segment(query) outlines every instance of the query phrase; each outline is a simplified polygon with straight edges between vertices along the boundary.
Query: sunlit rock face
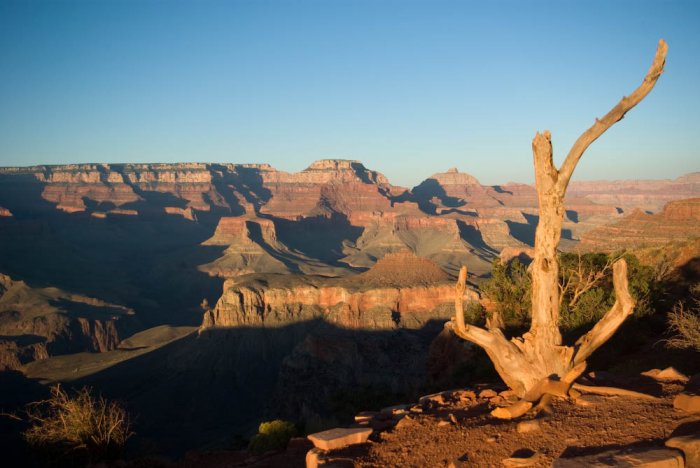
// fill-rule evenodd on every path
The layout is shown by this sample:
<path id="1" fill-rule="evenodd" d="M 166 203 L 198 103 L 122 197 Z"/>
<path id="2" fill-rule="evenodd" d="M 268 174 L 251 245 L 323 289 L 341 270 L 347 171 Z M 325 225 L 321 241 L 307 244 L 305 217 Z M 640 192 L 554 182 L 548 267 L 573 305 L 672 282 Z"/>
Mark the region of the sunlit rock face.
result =
<path id="1" fill-rule="evenodd" d="M 224 283 L 223 294 L 213 309 L 205 313 L 202 328 L 249 326 L 278 326 L 283 324 L 320 319 L 344 328 L 369 329 L 394 329 L 398 327 L 419 328 L 432 319 L 445 319 L 451 315 L 454 301 L 454 287 L 447 274 L 431 261 L 416 256 L 410 252 L 404 251 L 386 256 L 367 272 L 341 279 L 292 276 L 254 276 L 228 280 Z M 476 292 L 469 290 L 468 299 L 477 300 Z"/>
<path id="2" fill-rule="evenodd" d="M 659 246 L 675 241 L 683 241 L 696 236 L 700 229 L 700 198 L 669 202 L 659 214 L 648 214 L 638 210 L 614 224 L 599 227 L 586 233 L 582 238 L 581 249 L 588 251 L 611 251 L 644 247 Z"/>
<path id="3" fill-rule="evenodd" d="M 355 268 L 368 268 L 385 255 L 405 248 L 432 260 L 453 275 L 462 263 L 478 274 L 487 274 L 492 259 L 503 249 L 532 247 L 537 219 L 537 193 L 532 185 L 512 183 L 493 186 L 482 185 L 474 176 L 456 169 L 435 173 L 411 190 L 392 185 L 384 175 L 354 160 L 328 159 L 317 161 L 298 173 L 279 172 L 268 164 L 219 164 L 195 163 L 151 164 L 87 164 L 0 169 L 0 219 L 34 217 L 57 213 L 85 214 L 96 220 L 125 219 L 142 220 L 181 219 L 213 229 L 205 245 L 226 247 L 222 257 L 202 264 L 201 270 L 213 276 L 230 277 L 246 273 L 296 272 L 336 276 L 350 273 Z M 652 181 L 572 182 L 566 201 L 562 248 L 571 248 L 590 229 L 619 220 L 636 207 L 657 213 L 667 201 L 700 195 L 699 175 L 691 174 L 674 180 Z M 20 222 L 12 228 L 24 229 Z"/>

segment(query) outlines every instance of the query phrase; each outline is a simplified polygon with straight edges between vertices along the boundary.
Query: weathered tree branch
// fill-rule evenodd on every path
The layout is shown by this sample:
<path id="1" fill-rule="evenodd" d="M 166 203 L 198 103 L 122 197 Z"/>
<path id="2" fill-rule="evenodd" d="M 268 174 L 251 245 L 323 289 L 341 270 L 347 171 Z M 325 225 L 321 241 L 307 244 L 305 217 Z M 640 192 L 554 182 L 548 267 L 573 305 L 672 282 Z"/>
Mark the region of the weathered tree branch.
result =
<path id="1" fill-rule="evenodd" d="M 562 304 L 564 295 L 571 291 L 572 297 L 568 303 L 569 307 L 574 307 L 582 296 L 591 289 L 599 284 L 602 279 L 606 276 L 613 265 L 622 256 L 618 255 L 609 257 L 603 267 L 599 271 L 587 270 L 584 264 L 582 255 L 579 251 L 577 254 L 577 265 L 576 270 L 565 276 L 560 283 L 560 294 L 559 303 Z"/>
<path id="2" fill-rule="evenodd" d="M 658 44 L 654 60 L 641 85 L 629 95 L 625 97 L 601 119 L 596 119 L 595 123 L 579 137 L 572 147 L 559 172 L 559 179 L 558 184 L 565 190 L 576 166 L 588 146 L 613 125 L 624 117 L 626 113 L 644 99 L 654 87 L 659 77 L 663 73 L 668 46 L 662 38 Z"/>
<path id="3" fill-rule="evenodd" d="M 635 304 L 628 290 L 627 265 L 624 258 L 620 258 L 613 266 L 613 281 L 616 299 L 614 304 L 611 308 L 605 315 L 588 333 L 577 340 L 575 347 L 577 350 L 574 356 L 574 365 L 586 360 L 591 354 L 611 337 L 628 316 L 632 314 Z"/>
<path id="4" fill-rule="evenodd" d="M 496 336 L 488 331 L 474 325 L 466 324 L 464 319 L 463 298 L 466 289 L 467 271 L 467 266 L 462 266 L 460 270 L 457 282 L 455 288 L 456 292 L 455 297 L 455 322 L 453 330 L 457 335 L 466 340 L 473 342 L 478 345 L 485 348 L 491 346 Z"/>
<path id="5" fill-rule="evenodd" d="M 613 265 L 613 280 L 616 297 L 616 303 L 595 326 L 572 346 L 563 346 L 561 334 L 558 326 L 561 297 L 568 287 L 580 288 L 584 293 L 600 280 L 599 275 L 586 275 L 580 270 L 579 278 L 560 289 L 558 252 L 564 213 L 564 199 L 567 187 L 576 165 L 588 146 L 619 120 L 651 91 L 663 71 L 667 49 L 666 43 L 661 39 L 651 67 L 641 85 L 581 135 L 571 149 L 560 170 L 555 167 L 550 132 L 537 133 L 532 142 L 536 184 L 539 206 L 539 218 L 535 235 L 535 255 L 529 270 L 532 278 L 531 295 L 531 329 L 522 336 L 508 340 L 499 328 L 490 326 L 488 330 L 464 323 L 463 298 L 466 287 L 467 268 L 461 269 L 456 288 L 454 320 L 445 325 L 460 337 L 483 347 L 504 381 L 518 395 L 532 401 L 522 400 L 512 407 L 499 409 L 497 417 L 517 417 L 530 409 L 534 400 L 541 399 L 538 408 L 545 407 L 552 397 L 566 394 L 573 381 L 585 369 L 585 361 L 592 353 L 609 339 L 633 310 L 634 303 L 628 289 L 626 261 L 619 259 Z M 572 306 L 579 299 L 580 293 L 572 298 Z"/>

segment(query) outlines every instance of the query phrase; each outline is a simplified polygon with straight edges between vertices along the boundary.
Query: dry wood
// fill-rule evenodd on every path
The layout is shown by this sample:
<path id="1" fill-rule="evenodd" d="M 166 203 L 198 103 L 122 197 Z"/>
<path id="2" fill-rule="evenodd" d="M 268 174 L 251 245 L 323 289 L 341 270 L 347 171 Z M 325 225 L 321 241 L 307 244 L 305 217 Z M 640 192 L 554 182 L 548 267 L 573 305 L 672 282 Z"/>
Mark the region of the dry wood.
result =
<path id="1" fill-rule="evenodd" d="M 568 292 L 572 292 L 572 297 L 568 304 L 570 307 L 574 307 L 577 303 L 581 296 L 600 283 L 602 279 L 606 276 L 616 260 L 621 256 L 609 257 L 604 266 L 599 270 L 587 270 L 584 264 L 582 254 L 578 251 L 576 269 L 570 272 L 559 284 L 560 295 L 559 302 L 561 306 L 564 297 Z"/>
<path id="2" fill-rule="evenodd" d="M 583 393 L 595 394 L 609 396 L 623 396 L 648 400 L 653 401 L 660 401 L 660 398 L 647 394 L 634 391 L 615 387 L 591 386 L 575 383 L 573 383 L 572 388 Z"/>
<path id="3" fill-rule="evenodd" d="M 613 265 L 613 280 L 616 296 L 616 303 L 595 326 L 572 346 L 564 346 L 558 325 L 561 297 L 558 252 L 564 212 L 564 198 L 569 181 L 577 164 L 587 147 L 643 99 L 652 90 L 663 70 L 667 49 L 665 41 L 661 40 L 651 67 L 641 85 L 621 101 L 578 138 L 558 171 L 554 164 L 550 131 L 537 133 L 532 142 L 536 187 L 539 205 L 539 221 L 536 229 L 534 258 L 529 270 L 532 278 L 531 295 L 532 308 L 530 330 L 522 336 L 508 340 L 498 326 L 489 326 L 488 330 L 465 323 L 463 311 L 463 297 L 466 286 L 467 268 L 461 268 L 456 287 L 454 320 L 446 325 L 460 337 L 483 347 L 504 382 L 521 397 L 527 394 L 529 400 L 538 396 L 563 393 L 564 385 L 544 381 L 553 376 L 561 377 L 561 382 L 568 382 L 567 388 L 585 366 L 585 361 L 591 354 L 611 337 L 634 308 L 634 302 L 628 290 L 627 267 L 624 259 L 617 259 Z M 596 279 L 594 274 L 582 287 Z"/>

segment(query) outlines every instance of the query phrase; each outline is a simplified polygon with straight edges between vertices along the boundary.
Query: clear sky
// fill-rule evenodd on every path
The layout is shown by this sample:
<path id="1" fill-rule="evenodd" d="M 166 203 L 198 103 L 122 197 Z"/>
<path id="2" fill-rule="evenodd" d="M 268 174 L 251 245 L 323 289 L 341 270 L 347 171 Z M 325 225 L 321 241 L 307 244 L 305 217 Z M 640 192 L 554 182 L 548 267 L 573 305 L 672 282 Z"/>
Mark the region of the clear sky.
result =
<path id="1" fill-rule="evenodd" d="M 431 174 L 455 166 L 489 184 L 533 180 L 530 144 L 536 130 L 552 130 L 556 161 L 560 161 L 578 135 L 640 83 L 651 62 L 659 37 L 670 43 L 666 72 L 650 95 L 587 151 L 573 179 L 671 178 L 700 169 L 700 1 L 443 1 L 439 0 L 207 1 L 0 1 L 0 166 L 92 162 L 268 162 L 280 170 L 297 171 L 322 158 L 360 159 L 367 167 L 385 173 L 393 184 L 413 186 Z"/>

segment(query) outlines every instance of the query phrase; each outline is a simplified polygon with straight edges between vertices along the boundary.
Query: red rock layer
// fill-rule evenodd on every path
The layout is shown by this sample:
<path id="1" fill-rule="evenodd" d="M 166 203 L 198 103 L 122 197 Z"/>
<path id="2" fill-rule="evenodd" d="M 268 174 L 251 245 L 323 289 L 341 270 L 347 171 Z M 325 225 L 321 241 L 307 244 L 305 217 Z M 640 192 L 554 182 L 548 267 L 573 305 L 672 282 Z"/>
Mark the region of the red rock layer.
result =
<path id="1" fill-rule="evenodd" d="M 259 284 L 238 284 L 233 280 L 227 280 L 224 285 L 224 292 L 213 310 L 206 313 L 201 328 L 272 325 L 322 318 L 344 327 L 353 328 L 393 328 L 402 315 L 422 316 L 426 320 L 451 313 L 450 307 L 454 302 L 454 287 L 452 283 L 442 283 L 425 286 L 384 287 L 361 290 L 349 287 L 333 285 L 297 285 L 293 287 L 270 287 Z M 476 293 L 469 291 L 468 296 L 476 301 Z M 398 317 L 391 317 L 391 312 L 399 313 Z M 442 307 L 442 313 L 435 312 Z M 390 313 L 382 315 L 382 310 Z"/>
<path id="2" fill-rule="evenodd" d="M 582 237 L 581 248 L 587 250 L 612 251 L 622 249 L 628 249 L 646 246 L 662 245 L 672 241 L 683 240 L 700 235 L 700 199 L 694 199 L 675 201 L 668 204 L 660 214 L 654 215 L 644 213 L 638 210 L 615 224 L 600 227 L 588 232 Z"/>

